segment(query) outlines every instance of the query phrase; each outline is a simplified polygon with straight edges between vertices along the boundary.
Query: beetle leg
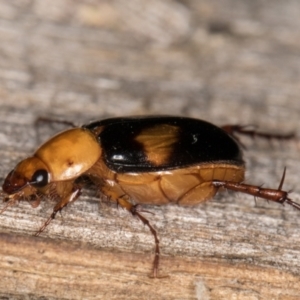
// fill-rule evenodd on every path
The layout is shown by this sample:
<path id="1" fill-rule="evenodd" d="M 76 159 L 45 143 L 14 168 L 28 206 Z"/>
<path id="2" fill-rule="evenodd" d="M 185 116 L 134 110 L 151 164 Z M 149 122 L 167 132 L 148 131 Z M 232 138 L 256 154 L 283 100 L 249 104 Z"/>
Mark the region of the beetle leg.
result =
<path id="1" fill-rule="evenodd" d="M 159 258 L 160 256 L 159 241 L 156 230 L 153 227 L 150 223 L 148 219 L 147 219 L 142 215 L 140 213 L 139 205 L 134 205 L 129 202 L 123 197 L 119 197 L 117 200 L 118 205 L 128 210 L 133 216 L 137 216 L 143 223 L 143 224 L 149 228 L 154 238 L 155 242 L 155 255 L 153 263 L 153 268 L 151 277 L 154 278 L 160 277 L 158 276 Z"/>
<path id="2" fill-rule="evenodd" d="M 41 123 L 57 123 L 69 126 L 74 128 L 77 127 L 73 122 L 69 121 L 56 119 L 52 118 L 42 117 L 38 117 L 35 121 L 35 126 L 37 126 Z"/>
<path id="3" fill-rule="evenodd" d="M 45 123 L 50 124 L 50 126 L 48 125 L 50 128 L 54 129 L 53 126 L 53 124 L 60 124 L 64 126 L 58 131 L 61 131 L 61 129 L 65 129 L 65 127 L 69 127 L 73 128 L 77 127 L 74 123 L 69 121 L 56 119 L 52 118 L 42 117 L 38 117 L 35 121 L 34 126 L 35 124 L 36 134 L 36 143 L 39 144 L 41 143 L 42 138 L 41 133 L 39 129 L 40 126 Z M 59 128 L 56 128 L 56 132 L 58 129 Z"/>
<path id="4" fill-rule="evenodd" d="M 285 168 L 278 188 L 279 189 L 270 189 L 252 185 L 227 181 L 223 181 L 215 180 L 211 182 L 216 188 L 223 187 L 227 189 L 244 193 L 252 195 L 255 197 L 263 198 L 264 199 L 283 204 L 286 203 L 290 205 L 299 210 L 300 210 L 300 204 L 297 203 L 288 198 L 288 192 L 282 190 L 282 186 L 284 181 L 286 169 Z"/>
<path id="5" fill-rule="evenodd" d="M 240 140 L 236 137 L 236 133 L 249 136 L 252 138 L 259 137 L 270 140 L 270 139 L 285 140 L 294 139 L 295 137 L 295 133 L 281 134 L 261 132 L 260 132 L 255 129 L 255 127 L 246 125 L 247 126 L 235 125 L 225 125 L 221 127 L 221 128 L 229 134 L 239 141 Z"/>
<path id="6" fill-rule="evenodd" d="M 160 277 L 158 274 L 159 261 L 160 251 L 159 245 L 159 241 L 156 230 L 153 227 L 150 223 L 149 220 L 144 217 L 140 212 L 141 212 L 140 205 L 135 205 L 129 202 L 129 196 L 122 191 L 119 187 L 120 186 L 116 185 L 112 188 L 111 186 L 107 185 L 103 185 L 101 188 L 102 193 L 111 199 L 111 200 L 116 201 L 117 205 L 118 205 L 130 212 L 133 216 L 137 216 L 143 223 L 145 225 L 149 228 L 154 238 L 155 244 L 155 255 L 153 263 L 153 267 L 151 277 L 155 278 Z"/>
<path id="7" fill-rule="evenodd" d="M 36 236 L 40 235 L 55 217 L 58 211 L 59 212 L 60 211 L 68 204 L 75 201 L 80 195 L 81 193 L 81 187 L 76 187 L 78 186 L 74 187 L 71 193 L 56 204 L 51 215 L 50 216 L 43 225 L 35 234 L 35 236 Z"/>
<path id="8" fill-rule="evenodd" d="M 0 215 L 5 212 L 8 208 L 15 205 L 18 200 L 11 198 L 13 199 L 6 198 L 2 201 L 6 202 L 6 204 L 0 211 Z"/>

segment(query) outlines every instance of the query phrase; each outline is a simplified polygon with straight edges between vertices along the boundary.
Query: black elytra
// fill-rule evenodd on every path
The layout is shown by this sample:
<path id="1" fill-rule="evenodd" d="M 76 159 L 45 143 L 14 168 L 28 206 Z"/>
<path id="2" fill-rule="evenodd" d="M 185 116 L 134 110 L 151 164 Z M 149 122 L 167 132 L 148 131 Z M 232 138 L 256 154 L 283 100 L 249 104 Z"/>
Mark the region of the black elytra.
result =
<path id="1" fill-rule="evenodd" d="M 160 116 L 152 116 L 148 117 L 130 117 L 112 118 L 101 121 L 98 121 L 82 126 L 90 131 L 103 126 L 103 130 L 98 134 L 98 140 L 101 145 L 103 152 L 103 158 L 107 166 L 112 170 L 120 173 L 127 172 L 147 172 L 180 168 L 207 163 L 219 163 L 224 162 L 236 165 L 242 165 L 243 163 L 241 150 L 237 142 L 227 133 L 222 129 L 212 124 L 202 120 L 184 117 Z M 157 129 L 152 137 L 147 135 L 148 139 L 155 139 L 155 135 L 159 135 L 159 126 L 163 126 L 168 125 L 176 129 L 174 135 L 176 135 L 174 142 L 166 151 L 170 151 L 168 159 L 157 166 L 148 160 L 144 145 L 137 140 L 146 130 L 156 127 Z M 153 151 L 156 151 L 154 146 Z"/>

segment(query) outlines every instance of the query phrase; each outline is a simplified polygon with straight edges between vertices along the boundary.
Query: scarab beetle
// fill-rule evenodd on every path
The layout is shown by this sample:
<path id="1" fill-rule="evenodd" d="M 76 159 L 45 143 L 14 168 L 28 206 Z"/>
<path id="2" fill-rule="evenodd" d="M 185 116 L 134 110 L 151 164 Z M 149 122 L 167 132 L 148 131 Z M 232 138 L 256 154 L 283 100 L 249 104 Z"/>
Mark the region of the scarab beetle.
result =
<path id="1" fill-rule="evenodd" d="M 171 203 L 182 205 L 195 205 L 212 198 L 221 187 L 280 203 L 286 203 L 300 210 L 300 205 L 288 198 L 288 192 L 281 190 L 285 176 L 284 172 L 278 189 L 270 189 L 244 184 L 245 167 L 239 142 L 234 138 L 233 133 L 238 132 L 250 135 L 256 134 L 265 137 L 288 138 L 292 136 L 277 136 L 256 133 L 239 126 L 225 126 L 221 128 L 202 120 L 183 117 L 162 116 L 124 117 L 107 119 L 67 130 L 55 136 L 39 147 L 32 156 L 21 161 L 7 176 L 2 187 L 8 203 L 3 210 L 21 200 L 29 200 L 33 206 L 38 206 L 42 196 L 48 196 L 58 200 L 50 217 L 36 233 L 37 236 L 42 232 L 60 210 L 79 197 L 83 185 L 79 178 L 88 177 L 104 195 L 138 217 L 151 231 L 155 239 L 155 256 L 152 275 L 156 278 L 159 261 L 159 241 L 155 230 L 137 207 L 140 204 L 161 205 Z"/>

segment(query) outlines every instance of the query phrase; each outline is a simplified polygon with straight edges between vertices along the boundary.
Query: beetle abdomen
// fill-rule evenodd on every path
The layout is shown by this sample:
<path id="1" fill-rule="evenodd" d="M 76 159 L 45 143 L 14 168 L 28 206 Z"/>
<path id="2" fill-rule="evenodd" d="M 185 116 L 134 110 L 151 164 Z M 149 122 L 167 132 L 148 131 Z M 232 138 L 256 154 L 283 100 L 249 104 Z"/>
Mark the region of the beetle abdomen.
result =
<path id="1" fill-rule="evenodd" d="M 114 184 L 109 179 L 110 189 L 121 195 L 125 193 L 137 203 L 144 204 L 148 204 L 161 205 L 169 203 L 177 203 L 181 205 L 195 205 L 213 197 L 218 190 L 212 184 L 212 180 L 217 180 L 237 182 L 243 181 L 244 177 L 244 167 L 240 166 L 224 164 L 202 164 L 204 165 L 180 169 L 157 172 L 152 172 L 140 174 L 138 173 L 121 173 L 115 175 Z"/>

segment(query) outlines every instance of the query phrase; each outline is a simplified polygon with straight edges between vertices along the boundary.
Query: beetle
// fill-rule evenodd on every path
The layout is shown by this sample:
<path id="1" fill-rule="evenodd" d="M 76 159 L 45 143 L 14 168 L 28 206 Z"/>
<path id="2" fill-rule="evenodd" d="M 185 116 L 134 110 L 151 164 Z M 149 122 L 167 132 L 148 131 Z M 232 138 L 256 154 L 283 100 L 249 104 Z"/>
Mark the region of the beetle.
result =
<path id="1" fill-rule="evenodd" d="M 181 205 L 196 205 L 211 198 L 222 188 L 244 193 L 283 204 L 287 203 L 300 211 L 300 205 L 289 198 L 287 191 L 282 190 L 285 174 L 285 169 L 278 189 L 270 189 L 244 183 L 245 167 L 240 143 L 235 137 L 234 132 L 251 135 L 259 135 L 265 138 L 292 138 L 293 134 L 285 136 L 257 133 L 253 130 L 245 130 L 242 126 L 230 125 L 219 127 L 205 121 L 186 117 L 164 116 L 146 116 L 142 117 L 121 117 L 92 122 L 81 127 L 74 127 L 58 134 L 43 144 L 29 157 L 20 162 L 7 176 L 1 189 L 6 196 L 4 200 L 8 202 L 1 213 L 8 207 L 22 200 L 27 200 L 35 207 L 39 205 L 42 195 L 54 198 L 57 202 L 51 215 L 35 235 L 40 234 L 64 207 L 78 198 L 84 185 L 80 179 L 87 176 L 104 195 L 139 218 L 150 229 L 155 241 L 155 255 L 152 272 L 152 277 L 157 277 L 160 253 L 158 236 L 155 229 L 143 215 L 139 205 L 144 204 L 162 205 L 170 203 Z"/>

